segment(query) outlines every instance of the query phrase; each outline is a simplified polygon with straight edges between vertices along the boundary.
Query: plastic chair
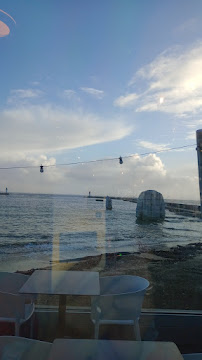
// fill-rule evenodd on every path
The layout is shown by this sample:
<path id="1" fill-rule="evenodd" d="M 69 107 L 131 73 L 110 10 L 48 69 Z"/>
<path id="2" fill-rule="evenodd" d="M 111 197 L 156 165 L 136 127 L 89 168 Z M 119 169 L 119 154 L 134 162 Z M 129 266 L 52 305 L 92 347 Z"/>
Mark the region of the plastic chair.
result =
<path id="1" fill-rule="evenodd" d="M 185 360 L 202 360 L 202 353 L 193 353 L 189 354 L 182 354 L 184 359 Z"/>
<path id="2" fill-rule="evenodd" d="M 18 294 L 18 293 L 20 289 L 29 278 L 29 275 L 20 274 L 20 273 L 1 272 L 0 273 L 0 292 L 12 293 L 13 294 Z"/>
<path id="3" fill-rule="evenodd" d="M 139 316 L 140 318 L 142 304 L 146 290 L 150 283 L 145 279 L 137 276 L 124 275 L 120 276 L 100 277 L 100 296 L 91 296 L 91 318 L 95 326 L 95 338 L 98 339 L 99 335 L 99 328 L 100 324 L 129 324 L 134 326 L 134 333 L 136 340 L 141 340 L 139 325 Z"/>
<path id="4" fill-rule="evenodd" d="M 26 297 L 22 295 L 11 294 L 7 293 L 0 292 L 0 322 L 5 322 L 14 323 L 15 325 L 15 336 L 19 336 L 20 330 L 20 326 L 31 318 L 34 312 L 34 303 L 26 303 Z M 31 323 L 30 337 L 31 336 L 32 338 L 33 327 L 33 323 Z"/>
<path id="5" fill-rule="evenodd" d="M 29 278 L 29 275 L 22 274 L 18 273 L 2 272 L 0 272 L 0 292 L 4 292 L 14 294 L 19 294 L 19 291 L 20 289 Z M 24 295 L 27 303 L 31 303 L 35 301 L 36 299 L 36 295 L 32 295 L 28 294 L 30 295 Z"/>
<path id="6" fill-rule="evenodd" d="M 52 344 L 50 343 L 37 340 L 34 340 L 20 337 L 12 336 L 0 336 L 0 360 L 16 359 L 25 360 L 34 360 L 38 359 L 42 360 L 46 360 L 48 359 Z"/>

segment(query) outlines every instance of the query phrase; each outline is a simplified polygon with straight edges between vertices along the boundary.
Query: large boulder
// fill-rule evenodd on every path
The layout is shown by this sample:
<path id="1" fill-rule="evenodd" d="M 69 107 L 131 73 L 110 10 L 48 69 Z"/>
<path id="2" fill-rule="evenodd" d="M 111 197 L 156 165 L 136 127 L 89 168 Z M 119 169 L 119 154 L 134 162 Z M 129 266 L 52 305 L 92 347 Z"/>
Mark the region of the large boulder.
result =
<path id="1" fill-rule="evenodd" d="M 138 220 L 143 221 L 156 221 L 163 220 L 165 217 L 165 205 L 164 200 L 162 194 L 154 190 L 149 190 L 142 192 L 139 197 L 137 202 L 136 215 Z"/>

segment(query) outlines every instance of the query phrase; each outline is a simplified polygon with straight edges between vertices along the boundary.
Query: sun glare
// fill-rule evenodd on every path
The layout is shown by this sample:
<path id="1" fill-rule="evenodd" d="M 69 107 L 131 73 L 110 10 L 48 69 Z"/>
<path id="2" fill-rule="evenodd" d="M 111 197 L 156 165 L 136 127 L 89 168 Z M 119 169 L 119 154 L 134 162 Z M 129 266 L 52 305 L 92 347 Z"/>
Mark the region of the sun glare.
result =
<path id="1" fill-rule="evenodd" d="M 0 19 L 0 37 L 4 37 L 8 35 L 9 35 L 10 31 L 9 27 L 2 21 Z M 0 12 L 6 15 L 16 24 L 15 20 L 7 13 L 0 9 Z"/>
<path id="2" fill-rule="evenodd" d="M 7 25 L 1 21 L 0 22 L 0 37 L 4 37 L 8 35 L 9 35 L 10 31 L 9 27 Z"/>

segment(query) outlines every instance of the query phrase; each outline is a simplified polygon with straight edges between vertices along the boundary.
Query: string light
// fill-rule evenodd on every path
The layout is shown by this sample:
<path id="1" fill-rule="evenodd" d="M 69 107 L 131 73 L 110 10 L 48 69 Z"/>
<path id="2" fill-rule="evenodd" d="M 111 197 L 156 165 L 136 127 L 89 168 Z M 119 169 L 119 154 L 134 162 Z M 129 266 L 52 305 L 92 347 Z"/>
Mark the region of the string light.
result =
<path id="1" fill-rule="evenodd" d="M 123 161 L 121 155 L 119 158 L 119 163 L 122 164 L 123 164 Z"/>
<path id="2" fill-rule="evenodd" d="M 49 165 L 41 165 L 40 168 L 40 172 L 43 172 L 44 172 L 44 168 L 60 166 L 66 166 L 77 165 L 81 164 L 82 165 L 92 163 L 100 162 L 113 161 L 118 159 L 120 164 L 123 164 L 123 159 L 121 156 L 118 158 L 109 158 L 101 159 L 86 161 L 81 161 L 68 163 Z M 141 156 L 146 156 L 152 154 L 156 154 L 160 153 L 165 152 L 182 149 L 190 147 L 196 146 L 196 144 L 191 144 L 193 145 L 188 145 L 177 147 L 170 148 L 161 150 L 154 152 L 149 152 L 138 154 L 136 155 Z M 0 167 L 0 170 L 4 170 L 21 169 L 34 168 L 38 168 L 38 164 L 37 166 L 32 165 L 34 166 L 29 165 L 31 166 L 18 166 L 4 167 Z M 132 155 L 124 156 L 124 159 L 134 157 L 134 154 L 130 154 Z M 42 167 L 42 171 L 41 171 L 41 167 Z"/>

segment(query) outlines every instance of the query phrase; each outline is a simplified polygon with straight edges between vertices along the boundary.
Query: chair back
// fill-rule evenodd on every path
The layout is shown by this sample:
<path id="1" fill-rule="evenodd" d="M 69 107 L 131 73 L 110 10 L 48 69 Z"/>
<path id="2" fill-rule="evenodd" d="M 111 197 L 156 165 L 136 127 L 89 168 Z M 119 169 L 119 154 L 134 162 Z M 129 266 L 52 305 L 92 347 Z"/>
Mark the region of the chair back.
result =
<path id="1" fill-rule="evenodd" d="M 124 275 L 122 276 L 116 276 L 106 277 L 100 278 L 100 296 L 93 296 L 91 299 L 91 315 L 92 321 L 99 317 L 99 320 L 117 320 L 134 320 L 139 318 L 144 297 L 146 290 L 150 283 L 146 279 L 136 276 Z"/>
<path id="2" fill-rule="evenodd" d="M 0 273 L 0 292 L 4 292 L 8 293 L 17 294 L 20 289 L 28 279 L 29 277 L 29 275 L 20 274 L 20 273 L 1 272 Z"/>
<path id="3" fill-rule="evenodd" d="M 25 317 L 25 300 L 24 296 L 0 292 L 0 319 L 1 321 L 10 319 L 15 319 L 13 320 L 20 319 L 24 319 Z"/>

